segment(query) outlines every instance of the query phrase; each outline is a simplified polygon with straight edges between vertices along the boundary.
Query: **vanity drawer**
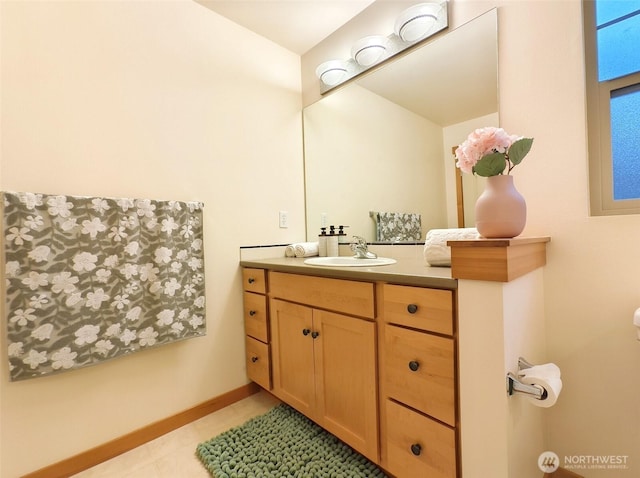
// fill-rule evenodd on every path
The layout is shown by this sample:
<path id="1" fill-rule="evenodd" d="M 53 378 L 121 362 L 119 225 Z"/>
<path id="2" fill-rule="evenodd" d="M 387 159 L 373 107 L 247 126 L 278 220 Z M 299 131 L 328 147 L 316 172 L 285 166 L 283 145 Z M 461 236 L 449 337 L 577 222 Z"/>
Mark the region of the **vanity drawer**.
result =
<path id="1" fill-rule="evenodd" d="M 455 426 L 455 384 L 454 343 L 452 339 L 385 324 L 384 372 L 386 391 L 388 396 L 450 425 Z"/>
<path id="2" fill-rule="evenodd" d="M 243 278 L 243 289 L 246 291 L 265 294 L 266 292 L 266 272 L 264 269 L 248 268 L 243 268 L 242 272 Z"/>
<path id="3" fill-rule="evenodd" d="M 384 308 L 383 313 L 385 322 L 392 323 L 427 331 L 449 335 L 453 335 L 453 291 L 386 284 L 383 287 L 383 298 Z"/>
<path id="4" fill-rule="evenodd" d="M 268 342 L 267 300 L 266 296 L 249 292 L 243 292 L 245 334 L 264 342 Z"/>
<path id="5" fill-rule="evenodd" d="M 246 358 L 247 376 L 252 380 L 267 390 L 271 390 L 270 362 L 269 345 L 247 336 L 245 341 L 246 345 Z"/>
<path id="6" fill-rule="evenodd" d="M 455 430 L 422 415 L 390 400 L 386 400 L 386 445 L 388 461 L 386 468 L 394 475 L 400 478 L 418 477 L 441 478 L 453 478 L 457 476 L 456 445 Z"/>
<path id="7" fill-rule="evenodd" d="M 270 293 L 272 297 L 305 304 L 310 306 L 358 316 L 371 319 L 375 318 L 374 283 L 283 273 L 277 272 L 269 272 Z"/>

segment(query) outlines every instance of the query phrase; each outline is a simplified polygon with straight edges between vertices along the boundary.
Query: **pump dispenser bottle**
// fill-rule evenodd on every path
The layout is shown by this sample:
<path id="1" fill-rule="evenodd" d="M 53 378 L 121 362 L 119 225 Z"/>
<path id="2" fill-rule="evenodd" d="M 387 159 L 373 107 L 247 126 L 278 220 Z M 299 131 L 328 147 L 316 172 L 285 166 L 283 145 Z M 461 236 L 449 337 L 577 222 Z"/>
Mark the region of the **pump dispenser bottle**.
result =
<path id="1" fill-rule="evenodd" d="M 327 256 L 331 257 L 335 257 L 339 256 L 338 240 L 338 236 L 335 230 L 335 226 L 331 225 L 330 228 L 329 234 L 327 237 Z"/>
<path id="2" fill-rule="evenodd" d="M 326 233 L 326 227 L 322 227 L 321 229 L 321 233 L 318 237 L 318 242 L 319 256 L 322 257 L 326 257 L 327 255 L 327 239 L 328 237 Z"/>
<path id="3" fill-rule="evenodd" d="M 338 240 L 339 244 L 344 244 L 348 242 L 347 238 L 347 234 L 344 231 L 345 228 L 350 227 L 341 225 L 339 226 L 338 227 Z"/>

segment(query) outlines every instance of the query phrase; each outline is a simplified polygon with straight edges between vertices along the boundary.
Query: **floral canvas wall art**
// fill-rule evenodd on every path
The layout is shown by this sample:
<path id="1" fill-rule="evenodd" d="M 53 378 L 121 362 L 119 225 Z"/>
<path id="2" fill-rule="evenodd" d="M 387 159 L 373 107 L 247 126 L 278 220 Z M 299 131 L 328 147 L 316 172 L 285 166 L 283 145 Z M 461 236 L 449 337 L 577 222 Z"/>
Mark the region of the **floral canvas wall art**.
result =
<path id="1" fill-rule="evenodd" d="M 21 380 L 91 365 L 126 354 L 175 341 L 204 335 L 206 331 L 202 203 L 121 198 L 85 197 L 19 192 L 4 192 L 4 232 L 7 341 L 11 380 Z"/>

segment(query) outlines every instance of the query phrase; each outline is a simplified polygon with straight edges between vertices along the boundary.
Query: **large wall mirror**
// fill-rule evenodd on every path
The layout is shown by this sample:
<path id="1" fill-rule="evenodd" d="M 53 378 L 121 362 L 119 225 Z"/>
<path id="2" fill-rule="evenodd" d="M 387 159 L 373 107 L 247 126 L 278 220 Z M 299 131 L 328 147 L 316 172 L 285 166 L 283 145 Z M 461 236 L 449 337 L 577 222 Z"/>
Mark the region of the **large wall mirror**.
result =
<path id="1" fill-rule="evenodd" d="M 474 226 L 473 207 L 478 194 L 483 190 L 482 178 L 459 174 L 451 148 L 463 141 L 474 128 L 498 125 L 497 44 L 497 13 L 494 9 L 440 36 L 331 93 L 303 111 L 304 129 L 307 240 L 315 240 L 323 225 L 348 225 L 347 234 L 363 236 L 370 242 L 396 242 L 408 239 L 399 235 L 392 238 L 379 236 L 375 220 L 381 212 L 387 218 L 400 214 L 420 215 L 422 240 L 429 229 Z"/>

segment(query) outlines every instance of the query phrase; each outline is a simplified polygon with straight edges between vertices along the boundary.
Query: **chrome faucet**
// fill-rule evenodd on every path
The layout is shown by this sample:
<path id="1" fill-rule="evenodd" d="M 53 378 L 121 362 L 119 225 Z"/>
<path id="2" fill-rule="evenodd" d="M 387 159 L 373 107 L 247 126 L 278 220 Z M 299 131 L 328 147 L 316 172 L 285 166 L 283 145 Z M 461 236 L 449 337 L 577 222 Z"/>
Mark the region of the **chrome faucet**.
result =
<path id="1" fill-rule="evenodd" d="M 354 242 L 351 243 L 350 248 L 355 253 L 353 257 L 363 259 L 365 258 L 372 259 L 378 258 L 375 253 L 368 251 L 368 246 L 366 241 L 363 237 L 357 236 L 353 236 Z"/>

